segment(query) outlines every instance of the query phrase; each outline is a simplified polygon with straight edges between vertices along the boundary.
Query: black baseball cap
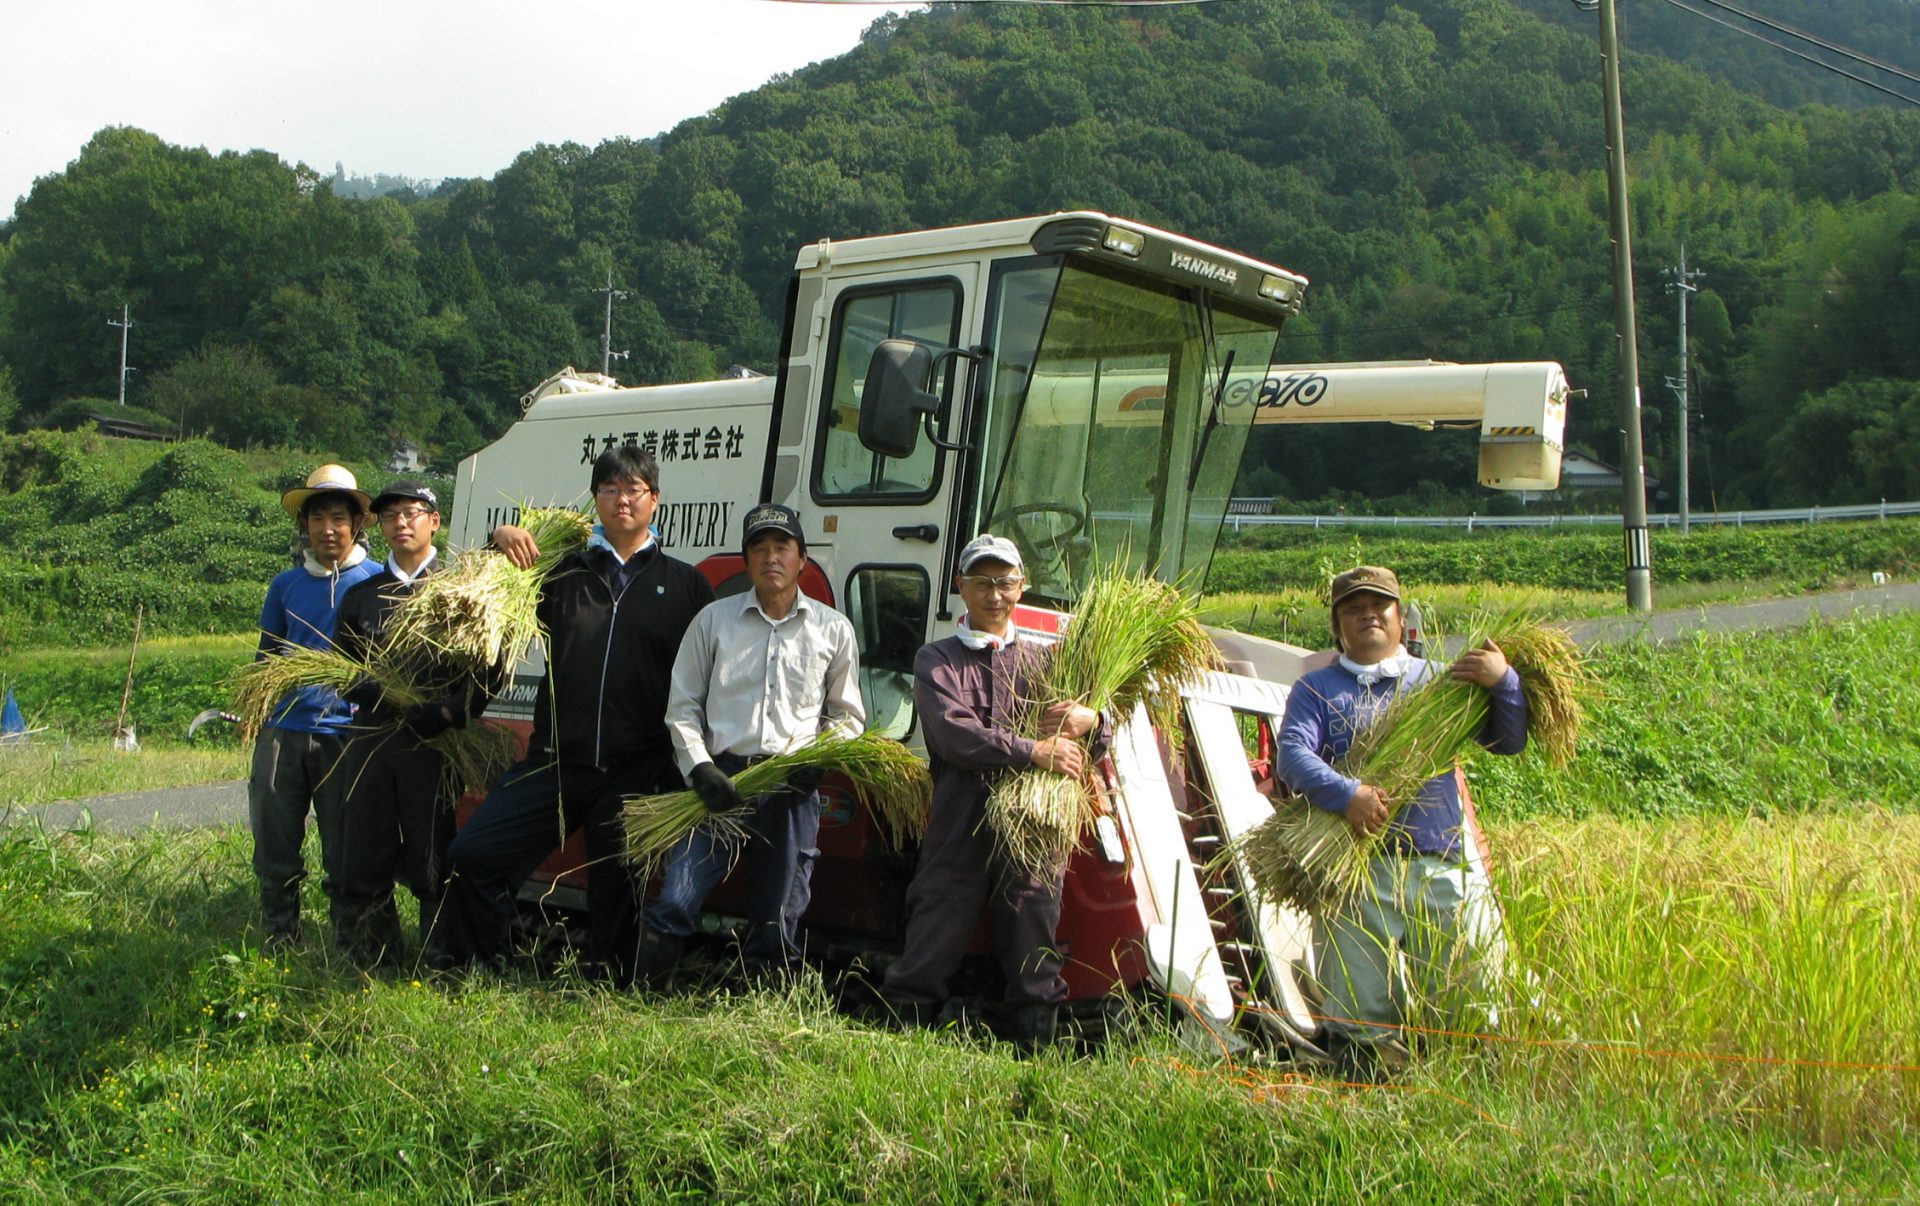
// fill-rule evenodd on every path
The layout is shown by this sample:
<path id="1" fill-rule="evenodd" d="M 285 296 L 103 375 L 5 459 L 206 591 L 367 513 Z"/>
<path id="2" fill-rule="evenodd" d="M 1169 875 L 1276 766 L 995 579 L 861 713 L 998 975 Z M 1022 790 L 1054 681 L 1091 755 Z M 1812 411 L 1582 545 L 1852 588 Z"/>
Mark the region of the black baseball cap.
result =
<path id="1" fill-rule="evenodd" d="M 758 534 L 768 531 L 779 531 L 791 536 L 804 548 L 806 541 L 798 512 L 782 504 L 761 503 L 747 511 L 743 526 L 743 549 L 750 544 Z"/>
<path id="2" fill-rule="evenodd" d="M 370 509 L 377 513 L 391 503 L 406 500 L 417 501 L 426 505 L 428 510 L 439 511 L 437 495 L 431 486 L 422 481 L 402 479 L 388 484 L 372 502 Z"/>

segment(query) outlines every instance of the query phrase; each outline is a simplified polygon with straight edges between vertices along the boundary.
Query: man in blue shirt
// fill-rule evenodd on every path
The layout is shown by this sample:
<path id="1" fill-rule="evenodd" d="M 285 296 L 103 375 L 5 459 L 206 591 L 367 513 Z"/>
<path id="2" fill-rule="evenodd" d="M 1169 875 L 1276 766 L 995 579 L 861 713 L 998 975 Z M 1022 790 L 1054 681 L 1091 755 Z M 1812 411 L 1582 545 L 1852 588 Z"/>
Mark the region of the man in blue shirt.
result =
<path id="1" fill-rule="evenodd" d="M 1385 832 L 1365 889 L 1341 911 L 1316 919 L 1316 969 L 1323 991 L 1322 1012 L 1334 1049 L 1353 1070 L 1366 1076 L 1406 1055 L 1397 1038 L 1414 997 L 1451 1011 L 1481 991 L 1476 939 L 1489 939 L 1490 885 L 1466 860 L 1463 807 L 1457 771 L 1435 776 L 1405 805 L 1337 768 L 1356 736 L 1375 722 L 1393 698 L 1444 673 L 1488 690 L 1491 710 L 1479 741 L 1495 754 L 1518 754 L 1526 744 L 1527 707 L 1518 678 L 1495 643 L 1464 653 L 1450 668 L 1407 654 L 1400 584 L 1391 569 L 1361 565 L 1333 579 L 1332 624 L 1339 657 L 1334 664 L 1302 676 L 1291 688 L 1278 740 L 1278 775 L 1311 805 L 1338 814 L 1361 837 Z"/>
<path id="2" fill-rule="evenodd" d="M 332 689 L 305 686 L 290 692 L 273 711 L 257 739 L 249 783 L 249 814 L 254 837 L 253 867 L 259 880 L 267 943 L 278 946 L 299 940 L 301 927 L 299 893 L 305 870 L 301 849 L 310 809 L 320 832 L 324 890 L 333 902 L 339 889 L 340 826 L 346 782 L 334 771 L 344 749 L 352 710 Z M 295 647 L 330 648 L 339 608 L 348 590 L 377 571 L 359 542 L 371 501 L 351 472 L 339 465 L 322 465 L 309 476 L 304 486 L 284 492 L 282 506 L 299 525 L 304 545 L 301 563 L 277 575 L 269 586 L 260 621 L 259 658 L 283 654 Z"/>

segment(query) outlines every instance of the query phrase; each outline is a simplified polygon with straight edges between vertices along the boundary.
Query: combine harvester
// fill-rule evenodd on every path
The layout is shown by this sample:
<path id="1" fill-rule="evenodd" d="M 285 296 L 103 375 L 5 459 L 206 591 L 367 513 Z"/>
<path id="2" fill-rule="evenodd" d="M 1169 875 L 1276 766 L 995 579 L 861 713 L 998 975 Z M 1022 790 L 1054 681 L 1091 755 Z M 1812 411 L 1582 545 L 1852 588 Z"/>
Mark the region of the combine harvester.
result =
<path id="1" fill-rule="evenodd" d="M 748 589 L 739 548 L 741 514 L 758 500 L 791 504 L 803 513 L 810 559 L 801 586 L 849 615 L 860 641 L 862 684 L 872 722 L 915 744 L 911 667 L 920 644 L 950 633 L 960 605 L 952 586 L 956 551 L 980 530 L 1011 536 L 1022 548 L 1031 581 L 1019 623 L 1054 632 L 1094 566 L 1114 562 L 1183 583 L 1203 582 L 1254 423 L 1386 422 L 1480 428 L 1480 482 L 1511 491 L 1557 485 L 1568 387 L 1558 364 L 1272 366 L 1284 322 L 1299 311 L 1307 280 L 1287 270 L 1139 223 L 1087 211 L 818 244 L 800 250 L 788 288 L 777 375 L 629 389 L 567 370 L 525 395 L 521 422 L 460 465 L 449 537 L 457 548 L 479 544 L 520 505 L 576 504 L 584 498 L 590 462 L 616 443 L 634 443 L 656 454 L 663 479 L 655 526 L 668 551 L 701 567 L 721 594 Z M 1230 667 L 1187 695 L 1187 755 L 1174 758 L 1141 714 L 1122 726 L 1098 773 L 1114 820 L 1071 863 L 1059 936 L 1076 1002 L 1149 988 L 1171 995 L 1215 1042 L 1313 1044 L 1307 919 L 1255 905 L 1237 868 L 1207 869 L 1220 847 L 1271 811 L 1255 779 L 1307 650 L 1221 630 L 1214 635 Z M 882 964 L 898 946 L 911 861 L 889 850 L 850 794 L 829 784 L 807 931 L 814 953 Z M 575 901 L 584 858 L 577 834 L 524 894 L 547 903 Z M 489 715 L 525 728 L 540 670 L 524 663 Z M 732 884 L 710 900 L 716 926 L 743 912 Z"/>

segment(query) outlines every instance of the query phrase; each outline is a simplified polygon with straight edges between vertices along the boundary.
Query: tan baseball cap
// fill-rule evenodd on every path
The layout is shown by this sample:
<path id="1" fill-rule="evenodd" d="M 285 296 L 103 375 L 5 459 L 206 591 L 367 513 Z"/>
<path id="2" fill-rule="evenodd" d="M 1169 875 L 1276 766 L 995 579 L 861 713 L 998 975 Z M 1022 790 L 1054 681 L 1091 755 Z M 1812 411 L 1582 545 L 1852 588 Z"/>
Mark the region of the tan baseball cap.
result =
<path id="1" fill-rule="evenodd" d="M 1385 596 L 1397 602 L 1402 599 L 1401 588 L 1396 575 L 1391 569 L 1375 566 L 1358 566 L 1336 576 L 1332 581 L 1330 595 L 1330 606 L 1336 609 L 1344 599 L 1358 592 L 1370 592 Z"/>

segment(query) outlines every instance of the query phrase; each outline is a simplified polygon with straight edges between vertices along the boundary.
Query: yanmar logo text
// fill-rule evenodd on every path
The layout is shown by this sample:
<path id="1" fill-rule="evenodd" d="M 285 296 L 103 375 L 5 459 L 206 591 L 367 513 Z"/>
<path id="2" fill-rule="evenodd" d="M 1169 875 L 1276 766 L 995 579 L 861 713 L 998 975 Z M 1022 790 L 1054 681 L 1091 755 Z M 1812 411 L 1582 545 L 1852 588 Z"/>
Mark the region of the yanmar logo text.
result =
<path id="1" fill-rule="evenodd" d="M 1174 268 L 1190 272 L 1218 283 L 1231 286 L 1237 282 L 1238 273 L 1234 268 L 1177 251 L 1171 253 L 1171 262 Z"/>

